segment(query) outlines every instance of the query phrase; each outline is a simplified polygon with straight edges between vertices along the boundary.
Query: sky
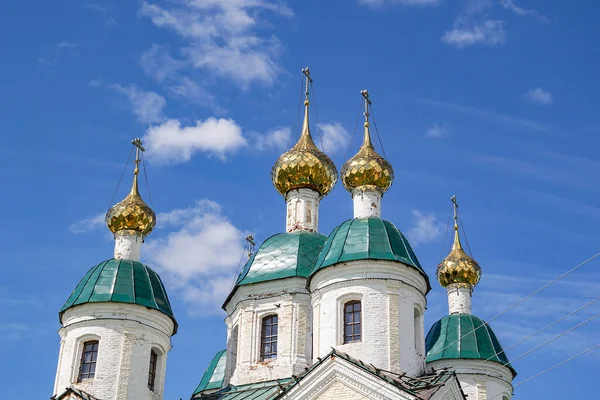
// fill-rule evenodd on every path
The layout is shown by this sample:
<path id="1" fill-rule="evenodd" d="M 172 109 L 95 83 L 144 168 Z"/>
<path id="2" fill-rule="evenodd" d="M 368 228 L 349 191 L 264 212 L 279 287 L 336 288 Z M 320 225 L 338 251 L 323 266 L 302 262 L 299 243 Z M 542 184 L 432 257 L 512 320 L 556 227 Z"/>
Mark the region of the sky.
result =
<path id="1" fill-rule="evenodd" d="M 598 252 L 600 153 L 599 81 L 600 59 L 594 39 L 600 37 L 600 3 L 590 0 L 567 2 L 536 0 L 386 0 L 288 1 L 251 0 L 35 1 L 4 3 L 0 14 L 2 62 L 0 66 L 1 178 L 4 195 L 0 199 L 2 275 L 0 282 L 0 355 L 4 397 L 16 397 L 25 388 L 32 399 L 52 396 L 59 346 L 58 311 L 87 269 L 112 256 L 114 243 L 102 219 L 108 207 L 126 196 L 131 180 L 131 161 L 118 185 L 135 136 L 144 140 L 147 178 L 141 181 L 142 195 L 155 209 L 159 223 L 142 248 L 142 261 L 158 271 L 165 283 L 180 327 L 169 355 L 164 399 L 189 398 L 213 355 L 225 346 L 224 312 L 220 309 L 240 265 L 245 236 L 251 232 L 259 243 L 285 228 L 285 203 L 270 183 L 270 166 L 300 135 L 298 116 L 303 67 L 309 66 L 314 80 L 311 125 L 315 140 L 340 167 L 359 147 L 362 89 L 369 89 L 378 136 L 397 177 L 382 201 L 382 215 L 406 234 L 432 282 L 425 322 L 427 329 L 447 312 L 446 293 L 435 281 L 435 268 L 450 247 L 447 233 L 451 194 L 456 194 L 469 245 L 484 274 L 473 296 L 473 314 L 487 320 Z M 515 399 L 592 398 L 600 350 L 592 351 L 519 386 L 526 379 L 597 344 L 600 306 L 597 302 L 520 344 L 512 346 L 541 328 L 596 299 L 600 289 L 600 256 L 491 322 L 517 372 Z M 339 183 L 320 205 L 320 232 L 327 234 L 352 215 L 351 197 Z M 545 345 L 556 336 L 585 321 L 584 325 Z"/>

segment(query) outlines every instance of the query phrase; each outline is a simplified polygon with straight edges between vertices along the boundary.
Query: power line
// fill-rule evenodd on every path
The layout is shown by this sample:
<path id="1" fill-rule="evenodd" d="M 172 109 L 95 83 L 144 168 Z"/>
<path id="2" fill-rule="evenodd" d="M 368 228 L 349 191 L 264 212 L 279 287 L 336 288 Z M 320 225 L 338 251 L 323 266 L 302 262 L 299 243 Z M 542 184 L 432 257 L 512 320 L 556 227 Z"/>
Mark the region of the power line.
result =
<path id="1" fill-rule="evenodd" d="M 109 203 L 107 210 L 108 211 L 112 205 L 117 192 L 122 180 L 127 167 L 129 162 L 130 161 L 134 146 L 132 146 L 128 157 L 123 169 L 122 173 Z"/>
<path id="2" fill-rule="evenodd" d="M 599 256 L 600 256 L 600 252 L 599 252 L 574 267 L 553 280 L 512 305 L 492 318 L 487 321 L 488 323 L 507 313 L 509 311 L 515 308 L 524 302 L 542 291 L 553 284 L 575 271 Z M 457 339 L 441 349 L 431 354 L 438 354 L 457 343 L 462 339 L 467 336 L 473 333 L 486 325 L 480 325 L 461 336 Z M 407 373 L 413 370 L 415 367 L 410 370 Z"/>
<path id="3" fill-rule="evenodd" d="M 599 343 L 573 356 L 554 365 L 526 379 L 513 386 L 513 388 L 523 385 L 523 384 L 532 380 L 548 372 L 573 360 L 600 347 L 600 343 Z M 488 398 L 490 400 L 504 394 L 500 393 Z"/>
<path id="4" fill-rule="evenodd" d="M 464 371 L 469 371 L 477 368 L 482 365 L 486 362 L 491 360 L 495 357 L 502 353 L 504 353 L 508 350 L 526 341 L 532 337 L 538 334 L 564 320 L 582 310 L 600 301 L 600 297 L 592 301 L 569 313 L 540 329 L 503 350 L 495 353 L 495 354 L 482 361 L 478 364 Z M 560 335 L 551 340 L 548 341 L 544 344 L 539 346 L 532 350 L 531 350 L 512 360 L 513 362 L 536 350 L 544 345 L 549 343 L 554 340 L 575 329 L 597 318 L 600 314 L 597 315 L 572 328 Z"/>
<path id="5" fill-rule="evenodd" d="M 319 136 L 321 146 L 321 150 L 324 152 L 325 151 L 323 143 L 323 136 L 321 132 L 316 102 L 316 93 L 314 89 L 314 84 L 313 86 L 312 81 L 310 81 L 310 85 L 313 103 L 314 103 L 315 115 L 315 117 L 317 125 L 317 132 Z"/>

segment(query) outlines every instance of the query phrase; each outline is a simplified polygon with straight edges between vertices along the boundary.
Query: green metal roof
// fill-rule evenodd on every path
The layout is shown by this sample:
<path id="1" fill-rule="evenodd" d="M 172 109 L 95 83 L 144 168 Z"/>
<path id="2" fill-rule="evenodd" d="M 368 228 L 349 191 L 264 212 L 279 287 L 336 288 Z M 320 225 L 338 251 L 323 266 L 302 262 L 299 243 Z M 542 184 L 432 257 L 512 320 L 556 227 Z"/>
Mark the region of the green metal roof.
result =
<path id="1" fill-rule="evenodd" d="M 283 385 L 292 380 L 288 377 L 286 379 L 282 379 L 237 386 L 229 386 L 216 392 L 212 392 L 208 394 L 196 393 L 192 395 L 192 399 L 215 400 L 265 400 L 270 399 L 272 400 L 278 397 L 277 394 L 282 392 Z"/>
<path id="2" fill-rule="evenodd" d="M 428 290 L 430 290 L 429 278 L 420 264 L 407 239 L 392 222 L 374 217 L 349 219 L 334 229 L 327 239 L 319 256 L 312 270 L 311 275 L 324 268 L 341 262 L 368 259 L 399 261 L 418 270 L 426 278 Z"/>
<path id="3" fill-rule="evenodd" d="M 298 231 L 290 233 L 282 233 L 274 235 L 267 239 L 246 263 L 237 280 L 236 285 L 242 285 L 278 279 L 297 276 L 308 277 L 326 239 L 324 235 L 315 232 Z"/>
<path id="4" fill-rule="evenodd" d="M 196 395 L 207 390 L 221 389 L 225 377 L 226 367 L 226 350 L 220 350 L 214 357 L 205 372 L 198 386 L 192 395 Z"/>
<path id="5" fill-rule="evenodd" d="M 158 310 L 171 318 L 175 325 L 173 334 L 177 332 L 177 324 L 164 286 L 158 274 L 150 268 L 140 262 L 129 259 L 118 259 L 112 258 L 101 263 L 90 269 L 76 287 L 59 312 L 59 316 L 62 320 L 62 315 L 67 309 L 82 304 L 98 302 L 113 302 L 135 304 Z"/>
<path id="6" fill-rule="evenodd" d="M 435 323 L 430 330 L 426 338 L 426 362 L 430 362 L 445 359 L 474 359 L 487 360 L 499 363 L 508 367 L 515 377 L 516 372 L 510 363 L 501 345 L 491 327 L 479 318 L 470 314 L 452 314 L 444 317 Z"/>

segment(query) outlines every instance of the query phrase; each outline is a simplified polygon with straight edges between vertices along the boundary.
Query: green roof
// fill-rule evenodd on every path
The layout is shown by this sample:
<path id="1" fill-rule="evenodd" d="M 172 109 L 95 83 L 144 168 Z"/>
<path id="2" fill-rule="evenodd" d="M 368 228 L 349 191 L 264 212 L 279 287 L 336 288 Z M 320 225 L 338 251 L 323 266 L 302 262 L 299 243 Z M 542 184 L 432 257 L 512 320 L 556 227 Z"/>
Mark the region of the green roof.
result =
<path id="1" fill-rule="evenodd" d="M 445 359 L 475 359 L 492 361 L 507 366 L 516 377 L 516 372 L 510 363 L 501 345 L 491 327 L 479 318 L 470 314 L 452 314 L 444 317 L 435 323 L 430 330 L 426 338 L 426 362 L 430 362 Z"/>
<path id="2" fill-rule="evenodd" d="M 393 223 L 376 217 L 349 219 L 334 229 L 325 242 L 323 249 L 312 270 L 311 275 L 324 268 L 342 262 L 369 259 L 398 261 L 415 268 L 424 276 L 427 281 L 428 291 L 430 287 L 429 278 L 420 264 L 407 239 Z"/>
<path id="3" fill-rule="evenodd" d="M 291 378 L 260 382 L 237 386 L 229 386 L 216 392 L 206 393 L 195 393 L 192 395 L 192 399 L 214 400 L 272 400 L 279 397 L 277 395 L 282 392 L 283 385 L 289 382 Z"/>
<path id="4" fill-rule="evenodd" d="M 298 231 L 290 233 L 282 233 L 274 235 L 267 239 L 246 263 L 237 280 L 236 285 L 242 285 L 278 279 L 297 276 L 308 277 L 322 247 L 326 240 L 325 236 L 319 233 L 303 231 Z"/>
<path id="5" fill-rule="evenodd" d="M 194 392 L 193 396 L 207 390 L 221 389 L 225 377 L 226 367 L 226 350 L 220 350 L 214 357 L 205 372 L 198 386 Z"/>
<path id="6" fill-rule="evenodd" d="M 62 315 L 67 309 L 82 304 L 100 302 L 111 302 L 135 304 L 157 310 L 165 314 L 171 318 L 175 325 L 173 334 L 177 332 L 177 324 L 164 286 L 158 274 L 150 268 L 140 262 L 129 259 L 118 259 L 112 258 L 97 265 L 89 270 L 76 287 L 59 312 L 59 316 L 62 320 Z"/>

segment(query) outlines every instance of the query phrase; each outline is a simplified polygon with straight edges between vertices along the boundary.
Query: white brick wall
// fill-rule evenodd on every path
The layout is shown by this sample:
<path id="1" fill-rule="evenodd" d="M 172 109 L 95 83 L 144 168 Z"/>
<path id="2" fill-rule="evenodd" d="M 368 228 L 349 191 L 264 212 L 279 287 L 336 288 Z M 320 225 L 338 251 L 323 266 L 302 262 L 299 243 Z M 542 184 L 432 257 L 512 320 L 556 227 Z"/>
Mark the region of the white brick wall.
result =
<path id="1" fill-rule="evenodd" d="M 171 347 L 170 336 L 173 331 L 173 322 L 169 317 L 155 310 L 136 305 L 117 303 L 87 303 L 67 310 L 62 317 L 63 326 L 59 331 L 61 338 L 61 344 L 54 390 L 54 394 L 59 394 L 72 385 L 83 390 L 100 399 L 117 399 L 162 400 L 167 354 Z M 98 340 L 99 344 L 95 378 L 77 383 L 83 345 L 86 340 Z M 147 387 L 151 348 L 158 353 L 157 377 L 154 393 Z"/>
<path id="2" fill-rule="evenodd" d="M 313 324 L 313 361 L 329 352 L 333 347 L 380 368 L 395 372 L 410 371 L 414 375 L 421 373 L 424 367 L 424 340 L 423 317 L 415 319 L 414 309 L 424 310 L 426 305 L 425 293 L 426 289 L 426 281 L 417 271 L 400 263 L 380 260 L 361 260 L 344 263 L 329 267 L 316 273 L 310 283 L 314 319 Z M 362 341 L 343 345 L 343 304 L 351 300 L 360 300 L 362 304 Z"/>
<path id="3" fill-rule="evenodd" d="M 454 359 L 450 360 L 441 360 L 427 363 L 427 368 L 449 368 L 455 370 L 463 390 L 467 396 L 467 400 L 485 400 L 489 399 L 500 400 L 511 399 L 512 395 L 512 374 L 508 368 L 498 363 L 489 361 L 477 360 L 467 360 Z"/>
<path id="4" fill-rule="evenodd" d="M 305 230 L 314 232 L 318 232 L 318 212 L 320 199 L 320 195 L 317 191 L 310 189 L 303 188 L 290 190 L 286 195 L 286 206 L 287 210 L 286 225 L 286 232 L 290 232 L 298 230 Z"/>
<path id="5" fill-rule="evenodd" d="M 306 289 L 306 279 L 295 277 L 248 285 L 241 285 L 226 307 L 228 314 L 226 321 L 228 328 L 227 380 L 236 385 L 285 378 L 301 373 L 310 362 L 312 356 L 310 295 Z M 278 315 L 278 329 L 277 358 L 260 362 L 260 343 L 262 323 L 262 318 L 274 314 Z M 238 328 L 237 349 L 232 347 L 236 342 L 232 335 L 236 327 Z M 237 365 L 230 365 L 235 358 Z"/>

